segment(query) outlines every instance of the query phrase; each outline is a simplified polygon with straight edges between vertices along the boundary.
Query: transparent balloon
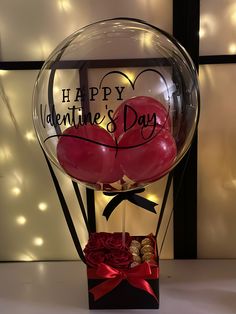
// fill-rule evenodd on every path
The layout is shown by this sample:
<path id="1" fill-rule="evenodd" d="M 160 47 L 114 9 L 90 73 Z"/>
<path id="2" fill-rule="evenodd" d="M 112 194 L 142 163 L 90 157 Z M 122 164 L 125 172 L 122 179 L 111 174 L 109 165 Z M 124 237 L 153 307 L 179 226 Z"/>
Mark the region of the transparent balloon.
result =
<path id="1" fill-rule="evenodd" d="M 60 169 L 74 180 L 97 190 L 110 191 L 124 191 L 142 187 L 159 179 L 172 170 L 188 150 L 195 132 L 199 113 L 199 94 L 197 76 L 193 63 L 185 50 L 172 36 L 153 26 L 135 19 L 121 18 L 102 21 L 86 26 L 65 39 L 51 54 L 44 64 L 39 74 L 35 85 L 33 99 L 33 121 L 38 138 L 49 159 Z"/>

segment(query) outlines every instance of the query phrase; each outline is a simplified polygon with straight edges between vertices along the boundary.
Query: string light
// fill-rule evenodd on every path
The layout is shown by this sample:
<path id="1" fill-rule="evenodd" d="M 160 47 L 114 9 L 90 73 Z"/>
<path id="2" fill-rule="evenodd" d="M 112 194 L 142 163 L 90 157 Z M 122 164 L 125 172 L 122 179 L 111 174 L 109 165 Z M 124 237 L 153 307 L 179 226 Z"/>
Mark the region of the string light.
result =
<path id="1" fill-rule="evenodd" d="M 154 194 L 147 194 L 146 198 L 151 201 L 156 202 L 154 203 L 159 203 L 159 198 Z"/>
<path id="2" fill-rule="evenodd" d="M 21 194 L 21 189 L 18 187 L 13 187 L 11 191 L 13 195 L 17 196 Z"/>
<path id="3" fill-rule="evenodd" d="M 44 242 L 44 240 L 40 237 L 35 237 L 33 240 L 33 244 L 36 246 L 42 246 Z"/>
<path id="4" fill-rule="evenodd" d="M 17 224 L 22 225 L 24 225 L 26 222 L 27 221 L 25 217 L 23 216 L 18 216 L 16 219 Z"/>
<path id="5" fill-rule="evenodd" d="M 55 93 L 59 93 L 60 90 L 58 86 L 54 86 L 53 89 L 54 94 Z"/>
<path id="6" fill-rule="evenodd" d="M 25 138 L 29 141 L 35 141 L 36 139 L 36 138 L 33 131 L 27 131 L 25 135 Z"/>
<path id="7" fill-rule="evenodd" d="M 210 14 L 203 14 L 201 15 L 200 26 L 199 37 L 202 38 L 208 36 L 212 36 L 217 30 L 217 24 L 214 16 Z"/>
<path id="8" fill-rule="evenodd" d="M 206 33 L 206 30 L 203 28 L 202 27 L 199 31 L 199 37 L 201 38 L 205 37 Z"/>
<path id="9" fill-rule="evenodd" d="M 152 46 L 153 38 L 153 34 L 151 33 L 143 33 L 140 35 L 140 39 L 141 45 L 143 48 L 146 47 L 150 47 Z"/>
<path id="10" fill-rule="evenodd" d="M 6 70 L 0 70 L 0 76 L 3 76 L 7 74 L 9 72 Z"/>
<path id="11" fill-rule="evenodd" d="M 46 211 L 48 207 L 47 203 L 45 202 L 40 202 L 38 205 L 38 209 L 41 211 Z"/>
<path id="12" fill-rule="evenodd" d="M 232 3 L 232 4 L 228 6 L 227 13 L 227 19 L 231 19 L 230 20 L 233 25 L 236 25 L 236 3 Z"/>
<path id="13" fill-rule="evenodd" d="M 9 148 L 7 147 L 2 147 L 0 150 L 0 161 L 3 162 L 12 158 L 12 154 Z"/>
<path id="14" fill-rule="evenodd" d="M 236 44 L 234 43 L 233 43 L 229 45 L 229 51 L 231 54 L 235 54 L 236 52 Z"/>
<path id="15" fill-rule="evenodd" d="M 135 73 L 130 71 L 128 72 L 129 71 L 125 72 L 126 76 L 130 79 L 129 80 L 134 81 L 135 77 Z M 127 78 L 126 78 L 123 76 L 122 75 L 121 81 L 122 83 L 128 85 L 126 84 L 130 84 Z"/>
<path id="16" fill-rule="evenodd" d="M 69 0 L 59 0 L 58 2 L 58 6 L 60 11 L 67 11 L 71 10 L 71 5 Z"/>

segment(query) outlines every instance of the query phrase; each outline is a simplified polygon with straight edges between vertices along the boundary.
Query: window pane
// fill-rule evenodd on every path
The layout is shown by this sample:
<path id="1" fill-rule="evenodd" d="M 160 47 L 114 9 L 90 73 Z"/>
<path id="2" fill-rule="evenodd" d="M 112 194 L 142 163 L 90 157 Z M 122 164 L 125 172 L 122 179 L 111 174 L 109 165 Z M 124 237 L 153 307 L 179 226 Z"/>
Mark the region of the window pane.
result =
<path id="1" fill-rule="evenodd" d="M 235 207 L 236 197 L 236 165 L 235 161 L 236 157 L 236 126 L 235 122 L 236 112 L 235 98 L 236 98 L 235 84 L 236 76 L 236 64 L 231 64 L 227 65 L 205 65 L 200 67 L 201 102 L 202 102 L 199 130 L 198 174 L 198 256 L 201 258 L 236 258 L 236 248 L 235 244 L 236 232 L 235 224 L 236 218 L 236 211 Z"/>
<path id="2" fill-rule="evenodd" d="M 200 26 L 200 55 L 213 55 L 232 54 L 236 54 L 236 2 L 233 0 L 207 0 L 201 1 Z"/>
<path id="3" fill-rule="evenodd" d="M 151 0 L 147 1 L 139 0 L 119 0 L 119 2 L 115 0 L 88 0 L 84 1 L 80 0 L 57 0 L 53 1 L 43 0 L 38 1 L 26 0 L 8 1 L 10 0 L 1 0 L 0 20 L 1 38 L 1 59 L 17 61 L 20 60 L 42 60 L 46 59 L 50 52 L 66 37 L 78 29 L 86 25 L 102 19 L 125 16 L 142 19 L 169 32 L 172 32 L 172 0 Z"/>

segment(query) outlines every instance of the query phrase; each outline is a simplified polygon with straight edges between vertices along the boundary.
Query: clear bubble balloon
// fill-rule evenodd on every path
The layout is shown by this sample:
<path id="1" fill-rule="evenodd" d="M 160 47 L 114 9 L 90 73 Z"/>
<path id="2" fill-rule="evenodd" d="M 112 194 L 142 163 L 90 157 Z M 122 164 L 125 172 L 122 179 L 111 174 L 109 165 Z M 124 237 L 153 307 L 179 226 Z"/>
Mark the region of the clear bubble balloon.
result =
<path id="1" fill-rule="evenodd" d="M 110 191 L 123 191 L 142 187 L 159 179 L 172 170 L 188 150 L 196 128 L 199 112 L 199 94 L 197 74 L 192 61 L 186 51 L 172 36 L 153 26 L 135 19 L 121 18 L 102 21 L 87 26 L 68 37 L 53 51 L 44 64 L 37 78 L 33 98 L 33 119 L 36 132 L 41 145 L 50 160 L 60 169 L 74 180 L 97 190 Z"/>

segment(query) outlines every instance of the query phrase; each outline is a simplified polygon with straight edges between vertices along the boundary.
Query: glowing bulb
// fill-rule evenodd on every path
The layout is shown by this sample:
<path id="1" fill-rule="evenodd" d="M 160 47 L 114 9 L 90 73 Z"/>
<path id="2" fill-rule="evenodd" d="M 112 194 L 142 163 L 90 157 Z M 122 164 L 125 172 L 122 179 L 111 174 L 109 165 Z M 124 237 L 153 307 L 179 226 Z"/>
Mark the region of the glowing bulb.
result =
<path id="1" fill-rule="evenodd" d="M 231 54 L 235 54 L 236 52 L 236 44 L 234 43 L 233 43 L 229 45 L 229 51 Z"/>
<path id="2" fill-rule="evenodd" d="M 212 14 L 202 14 L 201 17 L 200 26 L 200 30 L 199 34 L 200 38 L 205 36 L 207 34 L 209 36 L 213 35 L 216 32 L 217 28 L 217 24 L 215 18 Z"/>
<path id="3" fill-rule="evenodd" d="M 153 38 L 153 34 L 149 33 L 142 33 L 140 37 L 141 46 L 144 47 L 150 47 L 152 46 Z"/>
<path id="4" fill-rule="evenodd" d="M 205 37 L 206 33 L 205 29 L 203 28 L 202 27 L 199 31 L 199 37 L 201 38 Z"/>
<path id="5" fill-rule="evenodd" d="M 126 75 L 129 79 L 130 81 L 134 81 L 135 77 L 135 73 L 131 72 L 125 72 Z M 128 80 L 128 79 L 127 79 L 123 76 L 122 75 L 121 82 L 124 84 L 130 84 Z"/>
<path id="6" fill-rule="evenodd" d="M 27 221 L 25 217 L 23 216 L 18 216 L 16 219 L 17 224 L 22 225 L 24 225 L 26 222 Z"/>
<path id="7" fill-rule="evenodd" d="M 236 12 L 233 12 L 231 16 L 232 23 L 235 24 L 236 24 Z"/>
<path id="8" fill-rule="evenodd" d="M 33 240 L 33 244 L 36 246 L 42 246 L 44 242 L 44 240 L 40 237 L 35 237 Z"/>
<path id="9" fill-rule="evenodd" d="M 7 147 L 2 147 L 0 150 L 0 161 L 2 161 L 3 162 L 12 158 L 12 154 L 9 148 Z"/>
<path id="10" fill-rule="evenodd" d="M 236 23 L 236 5 L 235 1 L 230 1 L 233 2 L 232 4 L 227 6 L 228 8 L 226 12 L 227 12 L 227 18 L 230 19 L 232 24 L 235 25 Z"/>
<path id="11" fill-rule="evenodd" d="M 60 11 L 69 11 L 71 9 L 71 5 L 69 0 L 59 0 L 58 2 L 58 6 Z"/>
<path id="12" fill-rule="evenodd" d="M 21 189 L 17 187 L 13 187 L 15 188 L 11 188 L 13 189 L 11 190 L 13 195 L 18 196 L 20 193 L 21 195 Z"/>
<path id="13" fill-rule="evenodd" d="M 3 76 L 7 74 L 9 72 L 6 70 L 0 70 L 0 76 Z"/>
<path id="14" fill-rule="evenodd" d="M 36 139 L 33 131 L 28 131 L 27 133 L 26 131 L 25 138 L 29 141 L 35 141 Z"/>
<path id="15" fill-rule="evenodd" d="M 58 86 L 54 86 L 53 89 L 54 93 L 59 93 L 60 90 Z"/>
<path id="16" fill-rule="evenodd" d="M 159 201 L 158 197 L 154 194 L 147 194 L 146 198 L 151 201 L 156 203 L 160 202 Z"/>
<path id="17" fill-rule="evenodd" d="M 43 202 L 40 202 L 38 205 L 38 209 L 42 211 L 46 211 L 48 207 L 47 203 Z"/>

